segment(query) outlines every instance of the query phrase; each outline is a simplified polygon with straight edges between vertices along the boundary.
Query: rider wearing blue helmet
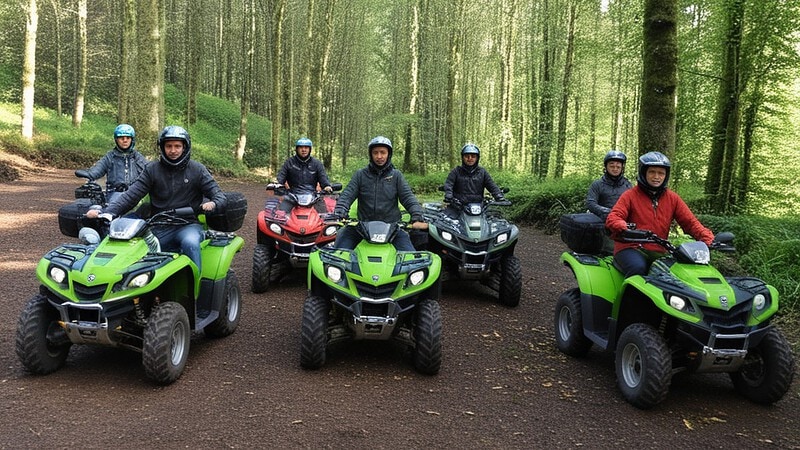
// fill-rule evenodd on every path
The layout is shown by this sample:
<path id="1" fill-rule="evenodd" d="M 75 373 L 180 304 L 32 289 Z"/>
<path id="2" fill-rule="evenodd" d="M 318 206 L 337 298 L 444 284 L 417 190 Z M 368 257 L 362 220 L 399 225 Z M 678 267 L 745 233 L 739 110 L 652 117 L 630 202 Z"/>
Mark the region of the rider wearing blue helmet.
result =
<path id="1" fill-rule="evenodd" d="M 318 185 L 327 192 L 332 192 L 332 188 L 327 176 L 324 166 L 321 161 L 311 156 L 312 141 L 306 137 L 298 139 L 295 143 L 295 154 L 286 160 L 277 175 L 277 183 L 281 185 L 287 184 L 291 193 L 298 194 L 315 192 Z M 280 202 L 279 209 L 288 214 L 296 204 L 287 196 Z M 328 212 L 324 201 L 315 202 L 315 208 L 322 213 Z"/>
<path id="2" fill-rule="evenodd" d="M 135 149 L 135 129 L 129 124 L 120 124 L 115 129 L 113 134 L 115 142 L 115 147 L 104 155 L 100 160 L 87 170 L 92 179 L 96 180 L 106 175 L 106 188 L 109 193 L 107 201 L 113 200 L 129 187 L 136 179 L 142 171 L 147 163 L 147 159 Z"/>

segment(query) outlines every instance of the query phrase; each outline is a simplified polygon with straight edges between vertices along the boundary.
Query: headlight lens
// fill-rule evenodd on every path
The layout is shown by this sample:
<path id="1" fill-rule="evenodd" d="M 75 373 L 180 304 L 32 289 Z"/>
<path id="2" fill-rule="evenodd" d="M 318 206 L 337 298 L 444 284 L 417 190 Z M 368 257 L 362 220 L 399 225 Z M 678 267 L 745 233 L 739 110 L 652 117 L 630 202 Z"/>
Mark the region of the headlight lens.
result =
<path id="1" fill-rule="evenodd" d="M 764 309 L 766 305 L 766 297 L 762 294 L 757 294 L 754 296 L 753 303 L 756 310 L 760 311 Z"/>
<path id="2" fill-rule="evenodd" d="M 412 286 L 417 286 L 421 284 L 424 280 L 425 278 L 425 273 L 423 270 L 419 270 L 410 274 L 409 279 L 410 282 Z"/>
<path id="3" fill-rule="evenodd" d="M 336 283 L 340 282 L 342 278 L 342 270 L 339 268 L 335 266 L 328 266 L 326 272 L 327 277 L 332 281 Z"/>
<path id="4" fill-rule="evenodd" d="M 498 235 L 496 239 L 496 244 L 501 244 L 507 241 L 508 237 L 508 233 L 505 233 Z"/>
<path id="5" fill-rule="evenodd" d="M 128 287 L 133 288 L 139 288 L 144 286 L 149 283 L 151 274 L 149 273 L 143 273 L 136 276 L 128 283 Z"/>
<path id="6" fill-rule="evenodd" d="M 324 229 L 323 234 L 326 236 L 330 236 L 336 234 L 337 230 L 337 227 L 335 226 L 329 226 Z"/>
<path id="7" fill-rule="evenodd" d="M 282 229 L 278 224 L 274 223 L 270 223 L 269 228 L 272 232 L 279 235 L 282 234 L 283 230 Z"/>
<path id="8" fill-rule="evenodd" d="M 61 268 L 53 265 L 50 269 L 49 274 L 50 278 L 57 283 L 60 284 L 64 283 L 66 276 L 66 271 Z"/>
<path id="9" fill-rule="evenodd" d="M 682 298 L 678 296 L 672 295 L 669 299 L 670 306 L 678 310 L 683 310 L 686 306 L 686 301 Z"/>
<path id="10" fill-rule="evenodd" d="M 441 234 L 442 238 L 448 241 L 452 241 L 452 235 L 450 232 L 444 231 Z"/>

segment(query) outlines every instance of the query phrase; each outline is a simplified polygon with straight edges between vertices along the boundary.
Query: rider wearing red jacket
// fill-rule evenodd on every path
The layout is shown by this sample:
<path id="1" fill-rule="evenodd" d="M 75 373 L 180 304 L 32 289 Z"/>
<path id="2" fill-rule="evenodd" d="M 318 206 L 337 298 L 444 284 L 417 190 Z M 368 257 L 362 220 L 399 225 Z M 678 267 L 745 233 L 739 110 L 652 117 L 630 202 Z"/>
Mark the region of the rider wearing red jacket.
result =
<path id="1" fill-rule="evenodd" d="M 628 228 L 628 223 L 634 223 L 637 229 L 652 231 L 662 238 L 667 240 L 671 223 L 675 220 L 684 231 L 696 239 L 710 245 L 714 238 L 712 231 L 702 225 L 679 195 L 667 188 L 670 172 L 671 164 L 668 158 L 660 152 L 649 152 L 640 157 L 636 187 L 623 193 L 608 215 L 605 224 L 613 239 Z M 625 243 L 616 241 L 614 251 L 614 261 L 626 276 L 647 274 L 650 261 L 664 254 L 664 249 L 656 244 Z"/>

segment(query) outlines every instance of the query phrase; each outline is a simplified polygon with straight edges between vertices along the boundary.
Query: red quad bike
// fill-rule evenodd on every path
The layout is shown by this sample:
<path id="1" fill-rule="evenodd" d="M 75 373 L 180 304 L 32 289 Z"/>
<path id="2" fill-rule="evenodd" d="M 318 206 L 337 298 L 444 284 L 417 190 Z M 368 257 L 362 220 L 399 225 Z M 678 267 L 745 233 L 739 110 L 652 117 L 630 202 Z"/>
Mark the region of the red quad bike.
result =
<path id="1" fill-rule="evenodd" d="M 307 267 L 310 253 L 316 249 L 333 243 L 336 237 L 338 225 L 326 221 L 328 214 L 318 212 L 316 206 L 318 202 L 324 202 L 328 212 L 333 213 L 336 202 L 335 193 L 342 190 L 342 183 L 332 183 L 332 193 L 321 191 L 298 194 L 291 193 L 282 185 L 271 183 L 265 189 L 274 193 L 267 200 L 263 211 L 259 213 L 257 221 L 257 242 L 254 250 L 252 276 L 252 293 L 264 293 L 269 287 L 270 283 L 275 282 L 294 269 Z M 277 207 L 283 196 L 290 198 L 296 205 L 288 214 Z"/>

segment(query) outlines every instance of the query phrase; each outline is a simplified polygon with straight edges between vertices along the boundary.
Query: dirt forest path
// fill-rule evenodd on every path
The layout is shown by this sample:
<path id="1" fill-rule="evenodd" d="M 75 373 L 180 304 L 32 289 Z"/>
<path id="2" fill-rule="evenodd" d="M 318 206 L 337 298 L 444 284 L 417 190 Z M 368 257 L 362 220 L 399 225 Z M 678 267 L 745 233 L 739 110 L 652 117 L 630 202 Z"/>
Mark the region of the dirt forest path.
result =
<path id="1" fill-rule="evenodd" d="M 217 341 L 194 336 L 186 372 L 176 383 L 162 388 L 147 381 L 138 354 L 122 350 L 73 346 L 65 368 L 46 377 L 27 375 L 13 352 L 17 317 L 25 302 L 38 291 L 34 271 L 38 258 L 57 244 L 71 240 L 59 234 L 56 210 L 71 199 L 79 181 L 67 170 L 46 170 L 0 186 L 0 284 L 2 291 L 0 334 L 0 448 L 369 448 L 776 448 L 800 448 L 800 390 L 797 379 L 785 399 L 767 408 L 750 403 L 736 394 L 726 374 L 676 377 L 666 401 L 651 411 L 640 411 L 627 404 L 616 389 L 612 357 L 593 349 L 585 359 L 570 359 L 556 350 L 553 335 L 553 306 L 558 295 L 574 283 L 557 258 L 565 248 L 558 238 L 524 226 L 516 253 L 522 261 L 524 282 L 521 302 L 517 308 L 501 307 L 486 288 L 466 283 L 446 283 L 441 301 L 444 331 L 442 373 L 431 377 L 417 374 L 398 348 L 382 343 L 357 343 L 336 348 L 321 371 L 303 371 L 299 366 L 299 321 L 305 290 L 303 274 L 293 276 L 260 295 L 250 293 L 255 217 L 265 201 L 263 186 L 222 180 L 224 189 L 243 192 L 249 200 L 249 213 L 242 231 L 247 244 L 233 262 L 244 294 L 242 323 L 232 336 Z"/>

